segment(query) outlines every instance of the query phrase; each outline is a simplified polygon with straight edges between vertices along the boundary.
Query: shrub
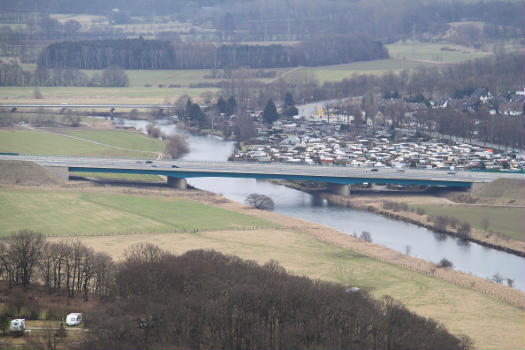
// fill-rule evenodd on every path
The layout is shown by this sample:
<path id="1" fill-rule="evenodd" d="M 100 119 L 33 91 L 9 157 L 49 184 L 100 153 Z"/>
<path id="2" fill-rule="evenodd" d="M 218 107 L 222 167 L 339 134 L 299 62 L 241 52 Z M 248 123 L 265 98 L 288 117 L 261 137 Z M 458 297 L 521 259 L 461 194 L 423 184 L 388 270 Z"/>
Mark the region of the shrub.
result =
<path id="1" fill-rule="evenodd" d="M 449 260 L 443 257 L 437 265 L 438 268 L 451 268 L 453 267 L 453 263 Z"/>
<path id="2" fill-rule="evenodd" d="M 469 223 L 464 222 L 458 227 L 457 232 L 458 236 L 461 238 L 465 239 L 470 237 L 471 227 Z"/>
<path id="3" fill-rule="evenodd" d="M 249 205 L 254 207 L 258 209 L 266 210 L 270 210 L 270 211 L 274 209 L 274 204 L 273 200 L 269 197 L 265 195 L 253 193 L 246 197 L 245 202 Z"/>
<path id="4" fill-rule="evenodd" d="M 371 234 L 367 231 L 363 231 L 360 236 L 360 239 L 367 242 L 372 242 L 372 238 Z"/>

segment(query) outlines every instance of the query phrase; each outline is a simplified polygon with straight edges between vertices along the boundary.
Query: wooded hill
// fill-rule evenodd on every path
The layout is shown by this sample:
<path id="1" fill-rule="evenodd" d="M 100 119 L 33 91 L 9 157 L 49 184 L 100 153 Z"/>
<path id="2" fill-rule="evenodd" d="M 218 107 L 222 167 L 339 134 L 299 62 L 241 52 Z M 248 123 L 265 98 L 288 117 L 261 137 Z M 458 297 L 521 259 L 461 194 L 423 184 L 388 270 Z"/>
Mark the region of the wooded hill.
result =
<path id="1" fill-rule="evenodd" d="M 190 251 L 178 257 L 144 246 L 128 255 L 127 261 L 117 268 L 111 303 L 103 304 L 99 311 L 89 315 L 87 326 L 90 330 L 87 340 L 80 348 L 89 350 L 106 349 L 289 349 L 464 349 L 469 347 L 468 338 L 458 339 L 434 321 L 417 316 L 389 297 L 380 302 L 373 299 L 365 292 L 348 289 L 343 286 L 290 275 L 277 262 L 269 262 L 262 266 L 250 261 L 212 251 Z"/>
<path id="2" fill-rule="evenodd" d="M 235 68 L 263 68 L 328 65 L 384 58 L 388 58 L 388 53 L 381 43 L 360 35 L 333 35 L 305 41 L 297 45 L 227 45 L 176 43 L 158 40 L 126 39 L 79 41 L 66 41 L 49 45 L 40 55 L 38 61 L 39 67 L 50 68 L 102 69 L 115 65 L 125 69 L 212 69 Z"/>

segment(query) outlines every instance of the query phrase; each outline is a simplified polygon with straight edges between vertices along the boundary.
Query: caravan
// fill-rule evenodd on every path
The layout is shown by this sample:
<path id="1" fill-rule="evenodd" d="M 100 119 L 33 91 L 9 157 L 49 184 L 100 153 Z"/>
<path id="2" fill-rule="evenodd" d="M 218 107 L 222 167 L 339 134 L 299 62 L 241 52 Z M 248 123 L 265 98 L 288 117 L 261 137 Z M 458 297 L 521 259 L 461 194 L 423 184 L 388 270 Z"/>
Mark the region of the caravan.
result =
<path id="1" fill-rule="evenodd" d="M 67 326 L 74 326 L 78 325 L 82 322 L 83 318 L 83 314 L 81 313 L 70 313 L 72 314 L 68 314 L 66 318 L 66 322 Z"/>
<path id="2" fill-rule="evenodd" d="M 25 319 L 13 319 L 11 322 L 10 327 L 10 331 L 13 332 L 24 332 L 25 330 L 26 325 L 25 324 Z"/>

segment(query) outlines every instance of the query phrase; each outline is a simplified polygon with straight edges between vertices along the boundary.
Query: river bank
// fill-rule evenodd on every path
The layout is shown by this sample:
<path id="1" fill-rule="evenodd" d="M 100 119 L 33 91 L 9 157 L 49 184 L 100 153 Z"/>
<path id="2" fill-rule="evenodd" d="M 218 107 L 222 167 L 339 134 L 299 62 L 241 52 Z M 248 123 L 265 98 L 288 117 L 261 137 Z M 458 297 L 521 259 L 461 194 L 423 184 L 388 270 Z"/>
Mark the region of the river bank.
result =
<path id="1" fill-rule="evenodd" d="M 477 243 L 481 245 L 510 253 L 518 256 L 525 257 L 525 242 L 473 228 L 467 236 L 458 233 L 458 228 L 448 227 L 437 230 L 429 215 L 412 210 L 400 210 L 386 209 L 383 205 L 384 202 L 407 203 L 414 205 L 431 202 L 444 205 L 455 205 L 456 203 L 450 201 L 445 198 L 439 197 L 431 193 L 420 192 L 391 194 L 387 195 L 383 194 L 377 194 L 372 192 L 365 194 L 352 194 L 348 197 L 335 194 L 328 192 L 324 188 L 304 186 L 296 183 L 286 181 L 276 180 L 274 183 L 315 195 L 325 199 L 334 204 L 375 213 L 392 219 L 409 223 L 440 233 L 460 238 L 463 240 Z"/>

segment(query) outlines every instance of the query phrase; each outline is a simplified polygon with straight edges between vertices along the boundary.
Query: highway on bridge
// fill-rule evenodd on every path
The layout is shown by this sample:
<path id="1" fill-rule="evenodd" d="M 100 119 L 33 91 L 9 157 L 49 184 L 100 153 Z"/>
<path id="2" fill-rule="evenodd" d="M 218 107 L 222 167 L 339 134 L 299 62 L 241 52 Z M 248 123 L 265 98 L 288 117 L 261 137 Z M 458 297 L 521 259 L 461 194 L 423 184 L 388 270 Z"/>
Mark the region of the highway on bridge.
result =
<path id="1" fill-rule="evenodd" d="M 132 159 L 87 158 L 48 156 L 11 155 L 0 155 L 0 159 L 31 161 L 46 167 L 59 167 L 66 168 L 70 171 L 87 172 L 150 174 L 163 175 L 174 178 L 211 177 L 223 177 L 297 180 L 324 182 L 345 185 L 367 182 L 376 183 L 411 185 L 427 185 L 457 187 L 471 187 L 473 183 L 480 183 L 489 182 L 498 178 L 505 178 L 524 179 L 524 174 L 460 171 L 454 174 L 446 170 L 435 170 L 380 168 L 374 171 L 370 168 L 359 168 L 340 166 L 299 165 L 282 163 L 263 164 L 259 163 L 231 162 L 174 161 L 176 160 L 147 161 Z"/>

